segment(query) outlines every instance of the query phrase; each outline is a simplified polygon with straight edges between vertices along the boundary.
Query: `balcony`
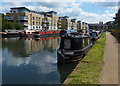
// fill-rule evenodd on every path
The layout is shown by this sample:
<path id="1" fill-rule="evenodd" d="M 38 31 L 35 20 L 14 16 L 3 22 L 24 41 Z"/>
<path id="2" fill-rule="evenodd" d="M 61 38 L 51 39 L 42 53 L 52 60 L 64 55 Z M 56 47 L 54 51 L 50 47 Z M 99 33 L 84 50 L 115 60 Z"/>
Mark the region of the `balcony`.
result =
<path id="1" fill-rule="evenodd" d="M 46 19 L 46 23 L 51 23 L 51 21 L 47 20 Z"/>
<path id="2" fill-rule="evenodd" d="M 62 26 L 57 26 L 60 28 Z"/>
<path id="3" fill-rule="evenodd" d="M 43 28 L 44 27 L 48 26 L 46 24 L 42 24 Z"/>
<path id="4" fill-rule="evenodd" d="M 20 17 L 19 20 L 28 20 L 28 17 Z"/>
<path id="5" fill-rule="evenodd" d="M 40 21 L 40 19 L 36 19 L 36 21 Z"/>
<path id="6" fill-rule="evenodd" d="M 24 26 L 28 26 L 28 24 L 29 23 L 25 22 L 20 23 L 24 25 Z"/>
<path id="7" fill-rule="evenodd" d="M 41 23 L 36 23 L 37 26 L 41 25 L 39 24 Z"/>
<path id="8" fill-rule="evenodd" d="M 42 20 L 42 22 L 46 22 L 46 20 Z"/>
<path id="9" fill-rule="evenodd" d="M 61 24 L 61 22 L 58 22 L 58 24 Z"/>
<path id="10" fill-rule="evenodd" d="M 11 16 L 6 16 L 6 19 L 9 20 L 13 20 L 13 17 Z"/>
<path id="11" fill-rule="evenodd" d="M 41 21 L 41 18 L 36 17 L 36 21 Z"/>

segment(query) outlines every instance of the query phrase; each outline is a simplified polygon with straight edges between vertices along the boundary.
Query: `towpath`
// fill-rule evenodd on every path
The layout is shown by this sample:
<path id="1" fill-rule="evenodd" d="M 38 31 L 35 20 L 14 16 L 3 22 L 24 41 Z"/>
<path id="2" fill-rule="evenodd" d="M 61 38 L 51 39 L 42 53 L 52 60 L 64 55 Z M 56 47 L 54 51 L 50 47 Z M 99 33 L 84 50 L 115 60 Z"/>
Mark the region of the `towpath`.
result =
<path id="1" fill-rule="evenodd" d="M 106 32 L 106 43 L 104 56 L 103 69 L 100 76 L 100 84 L 118 84 L 118 45 L 119 45 L 115 38 L 108 32 Z"/>

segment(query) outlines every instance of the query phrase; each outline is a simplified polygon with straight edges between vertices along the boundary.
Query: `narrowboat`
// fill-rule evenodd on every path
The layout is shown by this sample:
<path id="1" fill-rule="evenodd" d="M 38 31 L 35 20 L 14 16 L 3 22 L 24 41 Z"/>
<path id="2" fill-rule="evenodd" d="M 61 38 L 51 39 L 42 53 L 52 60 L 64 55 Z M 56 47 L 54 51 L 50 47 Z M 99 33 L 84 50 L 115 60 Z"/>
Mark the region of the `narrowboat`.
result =
<path id="1" fill-rule="evenodd" d="M 34 37 L 38 37 L 47 36 L 55 35 L 59 35 L 59 31 L 55 30 L 57 31 L 51 30 L 52 31 L 48 30 L 50 31 L 37 31 L 34 33 Z"/>
<path id="2" fill-rule="evenodd" d="M 62 63 L 71 62 L 78 61 L 84 57 L 90 48 L 91 48 L 92 44 L 90 37 L 91 36 L 81 35 L 71 35 L 69 36 L 65 36 L 61 37 L 60 46 L 57 51 L 57 57 L 58 63 Z"/>
<path id="3" fill-rule="evenodd" d="M 36 30 L 24 30 L 23 32 L 19 33 L 20 37 L 30 37 L 34 35 L 35 31 Z"/>
<path id="4" fill-rule="evenodd" d="M 12 37 L 19 37 L 19 32 L 20 34 L 21 30 L 4 30 L 6 31 L 1 33 L 3 38 L 5 37 L 9 37 L 7 38 Z"/>
<path id="5" fill-rule="evenodd" d="M 96 40 L 100 38 L 101 34 L 101 32 L 99 31 L 94 31 L 89 35 L 91 36 L 91 40 Z"/>

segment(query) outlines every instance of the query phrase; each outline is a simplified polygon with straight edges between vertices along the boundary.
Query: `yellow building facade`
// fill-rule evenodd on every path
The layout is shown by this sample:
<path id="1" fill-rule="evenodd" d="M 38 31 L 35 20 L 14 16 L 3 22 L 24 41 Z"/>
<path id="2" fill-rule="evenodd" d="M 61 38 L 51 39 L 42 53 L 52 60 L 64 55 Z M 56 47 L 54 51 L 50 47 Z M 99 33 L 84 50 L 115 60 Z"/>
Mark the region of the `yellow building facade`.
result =
<path id="1" fill-rule="evenodd" d="M 49 30 L 47 29 L 52 30 L 57 30 L 58 28 L 57 29 L 58 25 L 57 27 L 58 23 L 57 25 L 58 19 L 57 12 L 52 11 L 48 12 L 41 12 L 29 10 L 28 8 L 24 7 L 18 7 L 14 8 L 11 8 L 11 11 L 8 13 L 6 13 L 6 19 L 10 21 L 20 23 L 24 25 L 24 29 L 28 29 L 41 30 Z"/>
<path id="2" fill-rule="evenodd" d="M 57 12 L 53 11 L 46 12 L 36 11 L 31 10 L 25 7 L 17 7 L 15 8 L 11 8 L 10 12 L 8 13 L 6 13 L 6 19 L 10 21 L 19 23 L 23 24 L 25 30 L 30 30 L 28 29 L 33 30 L 52 30 L 65 29 L 70 30 L 72 29 L 81 31 L 79 30 L 83 30 L 84 33 L 88 28 L 88 25 L 84 22 L 79 22 L 75 20 L 77 19 L 69 19 L 69 17 L 67 16 L 61 17 L 57 16 Z"/>

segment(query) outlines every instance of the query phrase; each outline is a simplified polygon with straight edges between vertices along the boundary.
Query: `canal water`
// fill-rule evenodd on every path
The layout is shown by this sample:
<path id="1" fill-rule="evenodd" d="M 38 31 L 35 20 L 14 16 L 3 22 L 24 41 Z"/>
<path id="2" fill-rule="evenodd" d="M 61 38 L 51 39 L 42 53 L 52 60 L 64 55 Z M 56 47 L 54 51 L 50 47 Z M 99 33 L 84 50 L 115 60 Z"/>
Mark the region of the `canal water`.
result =
<path id="1" fill-rule="evenodd" d="M 78 63 L 71 63 L 63 65 L 57 65 L 57 52 L 56 52 L 59 46 L 60 40 L 60 38 L 58 37 L 40 38 L 34 39 L 36 38 L 21 38 L 17 37 L 19 38 L 1 38 L 2 42 L 2 48 L 0 49 L 0 53 L 2 53 L 2 84 L 61 84 L 73 70 Z"/>

